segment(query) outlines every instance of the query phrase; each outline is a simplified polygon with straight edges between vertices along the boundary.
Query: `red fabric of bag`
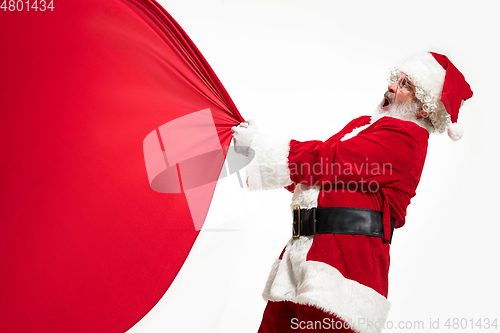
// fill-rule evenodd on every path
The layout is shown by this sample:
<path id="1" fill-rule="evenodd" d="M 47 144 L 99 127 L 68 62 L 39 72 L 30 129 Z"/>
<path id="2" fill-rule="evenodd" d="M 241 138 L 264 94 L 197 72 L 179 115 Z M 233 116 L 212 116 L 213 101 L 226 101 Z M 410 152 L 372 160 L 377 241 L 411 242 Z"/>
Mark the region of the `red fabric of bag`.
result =
<path id="1" fill-rule="evenodd" d="M 27 9 L 25 1 L 14 10 L 0 10 L 0 95 L 0 143 L 0 332 L 123 332 L 130 328 L 157 303 L 174 279 L 185 260 L 201 228 L 225 155 L 224 147 L 230 145 L 231 128 L 243 120 L 229 96 L 206 61 L 186 34 L 165 10 L 153 0 L 72 0 L 55 2 L 53 10 Z M 154 188 L 161 176 L 172 182 L 172 186 L 162 191 Z M 215 156 L 211 165 L 196 163 L 200 152 L 206 153 L 202 159 L 206 162 Z M 203 184 L 191 179 L 197 174 L 203 175 Z M 215 150 L 207 152 L 205 142 L 211 143 Z M 195 156 L 188 147 L 200 148 Z"/>

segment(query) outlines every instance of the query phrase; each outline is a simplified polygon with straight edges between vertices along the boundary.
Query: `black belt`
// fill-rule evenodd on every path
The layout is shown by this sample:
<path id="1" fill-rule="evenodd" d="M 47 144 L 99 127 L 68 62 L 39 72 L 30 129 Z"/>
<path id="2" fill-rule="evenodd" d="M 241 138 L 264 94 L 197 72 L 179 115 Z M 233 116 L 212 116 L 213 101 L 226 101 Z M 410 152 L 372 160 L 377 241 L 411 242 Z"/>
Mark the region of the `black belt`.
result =
<path id="1" fill-rule="evenodd" d="M 332 207 L 320 207 L 309 209 L 299 209 L 297 204 L 293 211 L 293 239 L 297 239 L 301 236 L 307 236 L 319 234 L 339 234 L 364 235 L 384 238 L 384 231 L 381 212 L 373 210 L 356 208 Z M 388 242 L 391 243 L 393 233 L 395 225 L 395 219 L 391 217 L 391 234 Z"/>

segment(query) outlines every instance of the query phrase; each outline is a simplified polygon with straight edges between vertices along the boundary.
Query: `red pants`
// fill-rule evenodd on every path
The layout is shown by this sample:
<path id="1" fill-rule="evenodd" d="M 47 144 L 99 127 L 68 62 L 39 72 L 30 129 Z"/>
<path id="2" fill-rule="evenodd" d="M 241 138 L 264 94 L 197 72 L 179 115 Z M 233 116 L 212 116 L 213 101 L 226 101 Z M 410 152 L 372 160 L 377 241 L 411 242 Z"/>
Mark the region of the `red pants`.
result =
<path id="1" fill-rule="evenodd" d="M 304 332 L 308 333 L 319 332 L 333 332 L 337 333 L 356 332 L 348 328 L 350 326 L 334 315 L 325 312 L 313 306 L 297 304 L 288 301 L 280 302 L 274 302 L 268 301 L 258 333 L 289 333 Z"/>

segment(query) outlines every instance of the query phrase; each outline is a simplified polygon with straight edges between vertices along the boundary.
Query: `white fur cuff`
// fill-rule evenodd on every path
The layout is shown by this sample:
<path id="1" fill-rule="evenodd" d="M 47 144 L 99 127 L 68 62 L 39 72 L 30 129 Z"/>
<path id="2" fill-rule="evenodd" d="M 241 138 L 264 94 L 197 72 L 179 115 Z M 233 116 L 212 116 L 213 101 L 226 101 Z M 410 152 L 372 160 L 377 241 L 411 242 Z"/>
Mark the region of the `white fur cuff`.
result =
<path id="1" fill-rule="evenodd" d="M 276 138 L 258 133 L 253 137 L 250 148 L 255 151 L 255 156 L 251 163 L 246 167 L 247 181 L 247 185 L 250 190 L 268 190 L 281 188 L 292 184 L 290 177 L 290 173 L 288 165 L 288 156 L 290 148 L 290 139 Z"/>

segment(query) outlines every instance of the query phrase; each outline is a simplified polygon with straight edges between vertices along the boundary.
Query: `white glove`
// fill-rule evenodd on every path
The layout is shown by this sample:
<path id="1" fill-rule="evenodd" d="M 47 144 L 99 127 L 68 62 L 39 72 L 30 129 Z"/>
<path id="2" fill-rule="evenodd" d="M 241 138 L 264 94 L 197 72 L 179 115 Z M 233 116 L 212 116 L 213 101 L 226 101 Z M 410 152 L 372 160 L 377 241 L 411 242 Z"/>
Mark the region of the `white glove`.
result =
<path id="1" fill-rule="evenodd" d="M 257 132 L 257 127 L 255 122 L 253 119 L 246 122 L 243 122 L 238 125 L 231 128 L 233 139 L 234 137 L 234 148 L 236 153 L 248 156 L 249 152 L 250 144 L 253 138 Z"/>

